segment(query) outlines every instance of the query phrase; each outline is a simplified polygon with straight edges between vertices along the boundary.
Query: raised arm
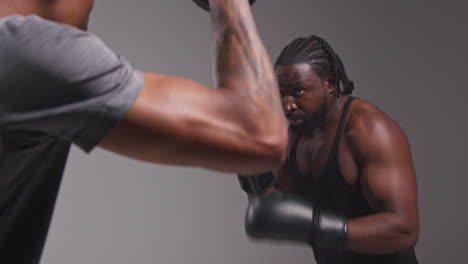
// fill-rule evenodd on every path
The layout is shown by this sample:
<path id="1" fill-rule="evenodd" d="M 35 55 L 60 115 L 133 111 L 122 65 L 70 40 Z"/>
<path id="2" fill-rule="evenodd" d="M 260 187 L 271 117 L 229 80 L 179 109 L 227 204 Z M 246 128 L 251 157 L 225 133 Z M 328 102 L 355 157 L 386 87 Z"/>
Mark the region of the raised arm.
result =
<path id="1" fill-rule="evenodd" d="M 151 73 L 144 73 L 144 88 L 125 118 L 102 142 L 101 146 L 112 151 L 134 158 L 152 162 L 176 165 L 199 166 L 221 171 L 252 174 L 269 170 L 279 166 L 284 159 L 287 140 L 287 128 L 282 112 L 277 84 L 271 63 L 257 31 L 248 1 L 226 0 L 210 0 L 211 11 L 216 49 L 216 76 L 218 89 L 214 90 L 190 80 L 177 77 Z"/>

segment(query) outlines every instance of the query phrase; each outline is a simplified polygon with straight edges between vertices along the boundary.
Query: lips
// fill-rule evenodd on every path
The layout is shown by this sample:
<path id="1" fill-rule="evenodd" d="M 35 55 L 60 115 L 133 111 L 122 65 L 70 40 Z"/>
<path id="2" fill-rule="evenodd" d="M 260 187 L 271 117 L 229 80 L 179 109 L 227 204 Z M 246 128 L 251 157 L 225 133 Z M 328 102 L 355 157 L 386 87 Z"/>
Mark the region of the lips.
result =
<path id="1" fill-rule="evenodd" d="M 304 120 L 304 117 L 300 115 L 287 115 L 286 117 L 288 121 L 288 123 L 292 126 L 296 126 L 302 124 Z"/>

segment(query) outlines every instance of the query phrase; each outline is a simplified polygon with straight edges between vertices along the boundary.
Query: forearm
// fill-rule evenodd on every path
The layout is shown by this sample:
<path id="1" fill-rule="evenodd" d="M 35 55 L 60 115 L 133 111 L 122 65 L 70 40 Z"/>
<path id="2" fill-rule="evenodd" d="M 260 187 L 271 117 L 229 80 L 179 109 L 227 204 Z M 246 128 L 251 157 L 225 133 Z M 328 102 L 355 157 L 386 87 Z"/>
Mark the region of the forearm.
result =
<path id="1" fill-rule="evenodd" d="M 414 246 L 416 242 L 418 235 L 417 225 L 408 223 L 408 221 L 404 221 L 397 214 L 386 212 L 367 216 L 350 219 L 348 221 L 348 230 L 345 248 L 351 251 L 369 254 L 386 254 L 398 252 L 406 250 Z"/>
<path id="2" fill-rule="evenodd" d="M 216 76 L 217 86 L 230 92 L 241 96 L 244 100 L 248 100 L 251 106 L 256 106 L 260 105 L 266 108 L 268 112 L 272 110 L 278 114 L 278 117 L 284 118 L 282 112 L 278 88 L 271 61 L 258 34 L 254 19 L 249 6 L 248 1 L 228 0 L 210 0 L 211 12 L 215 44 L 216 48 Z M 261 107 L 255 110 L 262 111 Z"/>

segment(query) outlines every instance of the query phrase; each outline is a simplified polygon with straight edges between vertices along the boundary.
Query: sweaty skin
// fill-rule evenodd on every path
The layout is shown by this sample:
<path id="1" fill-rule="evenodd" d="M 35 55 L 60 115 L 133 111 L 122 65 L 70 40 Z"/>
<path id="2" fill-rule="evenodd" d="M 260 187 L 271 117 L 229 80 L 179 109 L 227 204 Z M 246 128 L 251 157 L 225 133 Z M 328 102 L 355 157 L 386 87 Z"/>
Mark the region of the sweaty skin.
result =
<path id="1" fill-rule="evenodd" d="M 418 237 L 419 225 L 417 202 L 417 188 L 415 172 L 408 140 L 404 132 L 394 120 L 372 103 L 361 99 L 354 99 L 347 116 L 343 135 L 339 150 L 339 167 L 344 179 L 353 189 L 361 190 L 365 199 L 376 214 L 348 219 L 348 229 L 346 249 L 354 252 L 368 254 L 386 254 L 398 252 L 414 247 Z M 297 149 L 297 162 L 302 175 L 312 182 L 324 177 L 330 149 L 337 130 L 344 104 L 349 96 L 345 95 L 336 96 L 337 92 L 332 79 L 321 80 L 308 63 L 276 66 L 276 73 L 279 80 L 285 114 L 290 118 L 288 153 L 294 140 L 300 137 Z M 277 190 L 298 193 L 300 188 L 294 180 L 288 158 L 281 168 L 275 171 L 275 188 L 268 190 L 271 192 Z M 311 194 L 306 192 L 299 194 L 306 197 Z"/>

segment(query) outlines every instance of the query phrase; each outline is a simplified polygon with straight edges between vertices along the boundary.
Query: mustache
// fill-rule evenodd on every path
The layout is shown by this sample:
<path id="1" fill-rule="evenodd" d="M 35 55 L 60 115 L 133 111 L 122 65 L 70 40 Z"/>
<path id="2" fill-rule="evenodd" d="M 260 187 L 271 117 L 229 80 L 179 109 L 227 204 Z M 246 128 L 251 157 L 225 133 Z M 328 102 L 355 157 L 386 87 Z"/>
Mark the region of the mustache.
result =
<path id="1" fill-rule="evenodd" d="M 305 119 L 306 116 L 303 114 L 296 114 L 286 113 L 285 115 L 287 119 L 297 120 L 298 119 Z"/>

